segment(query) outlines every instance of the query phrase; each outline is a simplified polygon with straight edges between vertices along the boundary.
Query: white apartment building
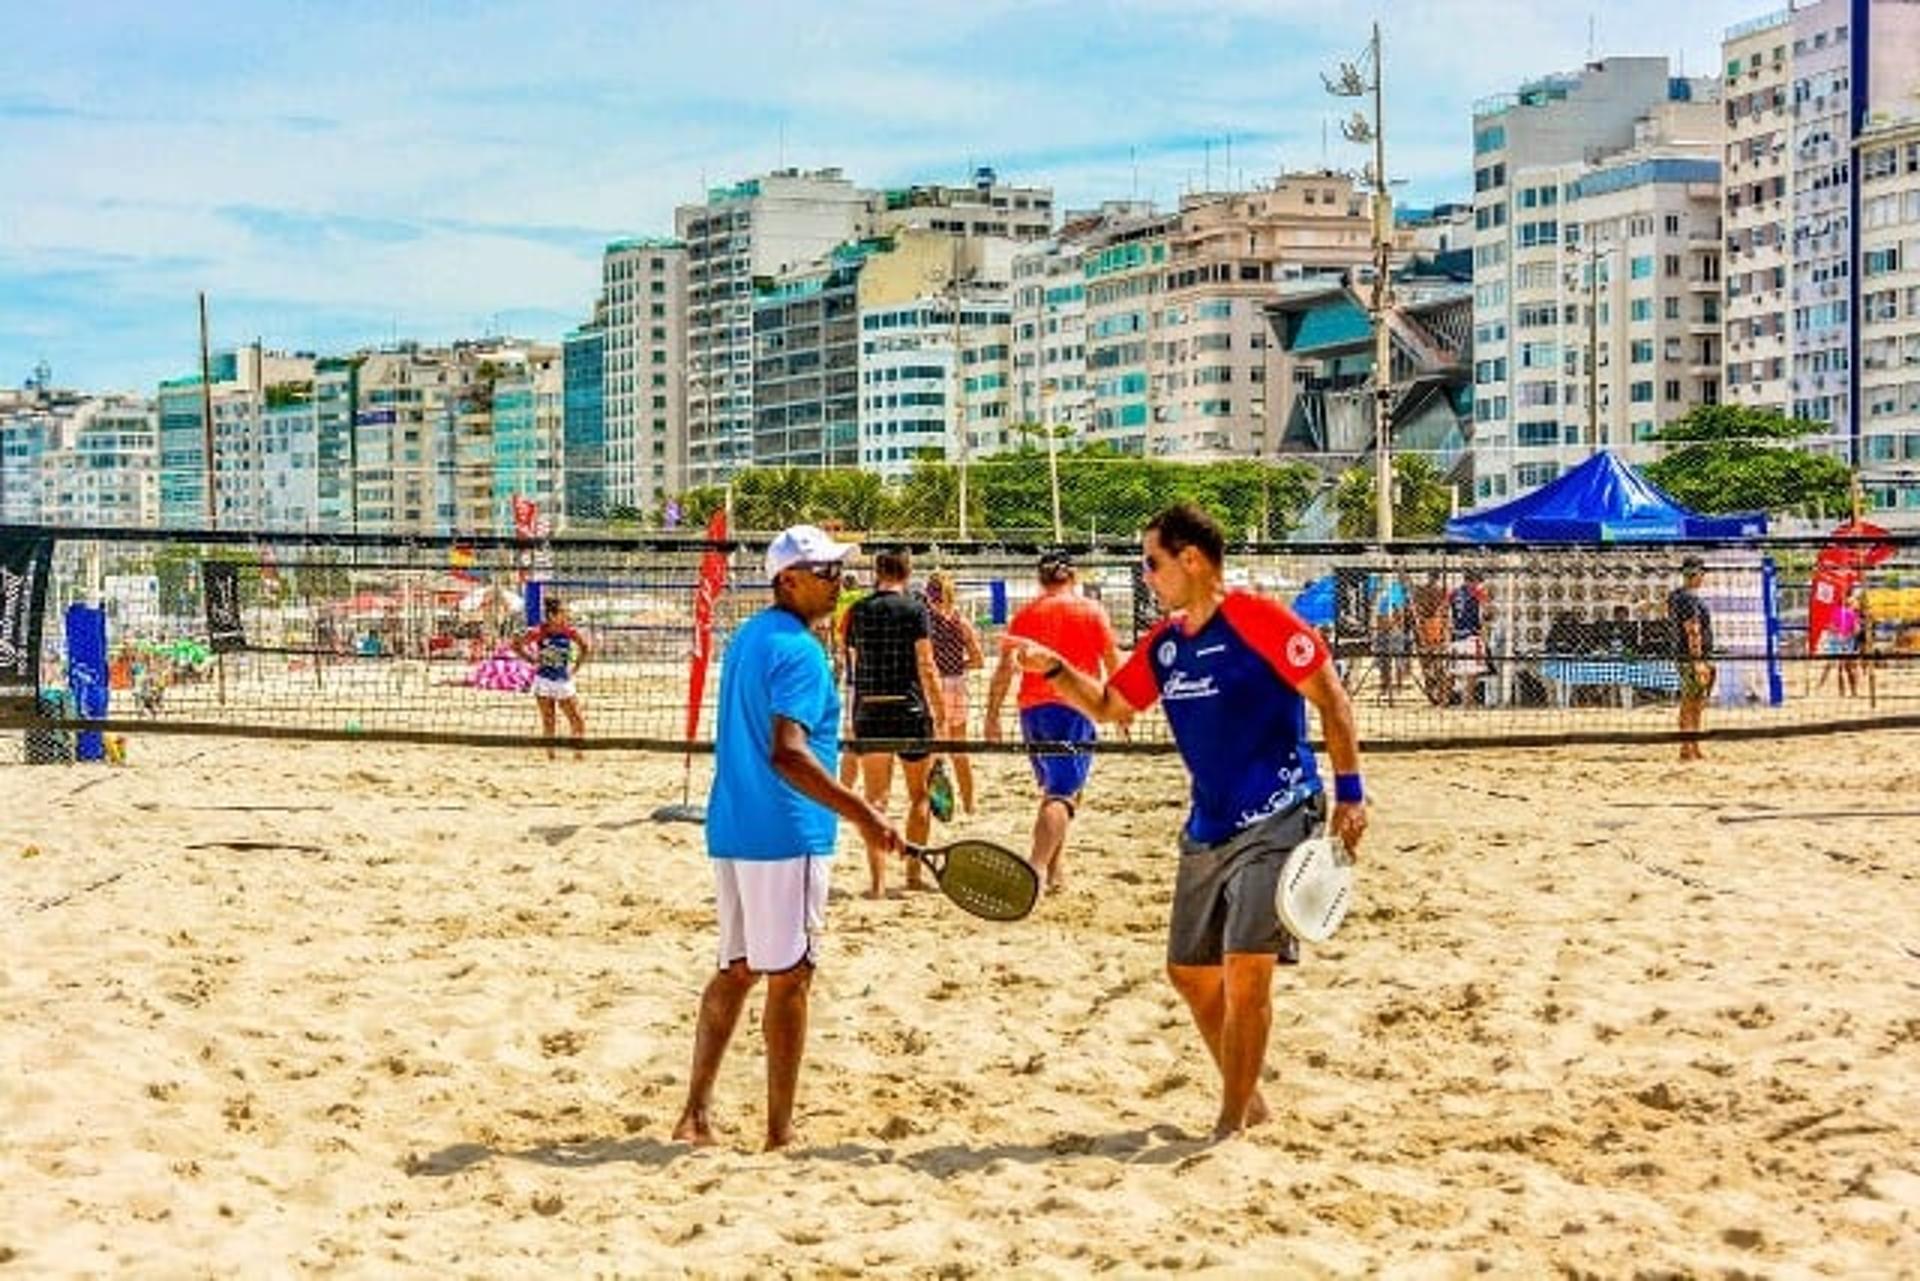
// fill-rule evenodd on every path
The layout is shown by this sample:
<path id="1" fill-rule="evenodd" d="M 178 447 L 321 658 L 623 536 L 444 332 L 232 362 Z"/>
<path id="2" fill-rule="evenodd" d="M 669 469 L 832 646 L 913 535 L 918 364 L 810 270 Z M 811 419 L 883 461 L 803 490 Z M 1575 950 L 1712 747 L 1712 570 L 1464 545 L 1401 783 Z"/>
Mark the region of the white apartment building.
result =
<path id="1" fill-rule="evenodd" d="M 1861 467 L 1865 491 L 1878 521 L 1920 528 L 1920 117 L 1871 126 L 1862 133 L 1857 151 L 1860 180 L 1859 281 L 1859 391 L 1861 426 Z"/>
<path id="2" fill-rule="evenodd" d="M 52 498 L 49 515 L 54 522 L 65 525 L 144 527 L 158 523 L 158 421 L 152 402 L 132 397 L 112 396 L 88 401 L 75 412 L 69 448 L 64 453 L 71 463 L 57 467 L 60 478 L 47 488 Z"/>
<path id="3" fill-rule="evenodd" d="M 1056 237 L 1027 246 L 1016 252 L 1012 267 L 1012 343 L 1013 412 L 1018 423 L 1043 424 L 1070 445 L 1079 443 L 1090 426 L 1091 398 L 1086 375 L 1086 286 L 1082 264 L 1085 236 L 1100 224 L 1096 218 L 1069 225 Z"/>
<path id="4" fill-rule="evenodd" d="M 321 505 L 321 472 L 319 454 L 319 413 L 311 392 L 291 395 L 265 407 L 260 417 L 258 490 L 260 495 L 259 529 L 304 531 L 330 528 L 324 520 Z"/>
<path id="5" fill-rule="evenodd" d="M 1716 81 L 1671 77 L 1666 58 L 1605 58 L 1571 74 L 1547 76 L 1474 105 L 1474 469 L 1477 502 L 1512 497 L 1549 480 L 1589 441 L 1586 349 L 1593 341 L 1585 294 L 1595 278 L 1604 297 L 1591 301 L 1610 332 L 1598 336 L 1598 357 L 1612 371 L 1601 390 L 1606 439 L 1629 441 L 1719 389 L 1685 372 L 1701 348 L 1686 341 L 1687 318 L 1703 315 L 1703 305 L 1687 301 L 1688 274 L 1706 275 L 1705 242 L 1691 239 L 1716 230 L 1701 201 L 1717 133 L 1701 105 L 1717 102 Z M 1598 261 L 1582 261 L 1586 246 L 1569 247 L 1562 227 L 1590 218 L 1612 235 Z M 1568 197 L 1591 207 L 1569 212 Z M 1635 321 L 1651 305 L 1652 319 Z"/>
<path id="6" fill-rule="evenodd" d="M 685 362 L 686 411 L 685 481 L 667 486 L 674 490 L 720 482 L 752 460 L 754 427 L 753 368 L 753 295 L 755 278 L 772 278 L 825 256 L 838 244 L 859 238 L 867 226 L 870 198 L 834 168 L 808 172 L 788 168 L 709 191 L 704 203 L 680 206 L 675 214 L 676 234 L 686 251 Z"/>
<path id="7" fill-rule="evenodd" d="M 1821 422 L 1828 429 L 1815 445 L 1862 463 L 1869 419 L 1854 396 L 1864 345 L 1855 319 L 1862 314 L 1861 233 L 1855 221 L 1864 193 L 1858 164 L 1863 132 L 1871 122 L 1894 122 L 1913 115 L 1920 86 L 1920 6 L 1905 0 L 1816 0 L 1753 18 L 1728 30 L 1722 43 L 1726 70 L 1726 387 L 1729 400 Z"/>
<path id="8" fill-rule="evenodd" d="M 668 495 L 684 487 L 688 385 L 686 360 L 689 249 L 673 239 L 635 238 L 609 243 L 603 257 L 603 286 L 599 313 L 603 338 L 603 388 L 605 496 L 609 509 L 657 510 Z M 609 511 L 572 513 L 582 519 L 604 519 Z"/>
<path id="9" fill-rule="evenodd" d="M 1012 443 L 1009 417 L 1011 305 L 1005 292 L 966 287 L 860 308 L 860 368 L 859 465 L 889 478 L 906 477 L 916 459 L 928 454 L 950 460 L 1003 451 Z"/>
<path id="10" fill-rule="evenodd" d="M 972 186 L 920 185 L 876 191 L 871 198 L 870 228 L 875 235 L 904 230 L 925 230 L 972 238 L 989 237 L 1025 242 L 1044 240 L 1052 233 L 1053 189 L 1000 184 L 992 167 L 976 168 Z"/>
<path id="11" fill-rule="evenodd" d="M 1504 354 L 1475 353 L 1477 384 L 1502 383 L 1510 390 L 1510 429 L 1504 447 L 1476 440 L 1474 501 L 1497 500 L 1543 485 L 1599 448 L 1610 448 L 1636 461 L 1652 461 L 1650 439 L 1659 428 L 1694 406 L 1720 400 L 1720 205 L 1717 103 L 1666 102 L 1639 125 L 1637 145 L 1596 163 L 1552 164 L 1509 171 L 1512 231 L 1506 275 L 1510 318 Z"/>
<path id="12" fill-rule="evenodd" d="M 1178 213 L 1151 218 L 1119 217 L 1093 235 L 1083 255 L 1087 376 L 1093 396 L 1089 439 L 1108 442 L 1122 453 L 1191 458 L 1248 456 L 1271 452 L 1279 441 L 1268 431 L 1265 374 L 1269 327 L 1264 308 L 1290 286 L 1310 281 L 1333 283 L 1366 270 L 1372 255 L 1372 229 L 1365 198 L 1344 173 L 1285 173 L 1266 187 L 1244 192 L 1197 193 L 1184 197 Z"/>

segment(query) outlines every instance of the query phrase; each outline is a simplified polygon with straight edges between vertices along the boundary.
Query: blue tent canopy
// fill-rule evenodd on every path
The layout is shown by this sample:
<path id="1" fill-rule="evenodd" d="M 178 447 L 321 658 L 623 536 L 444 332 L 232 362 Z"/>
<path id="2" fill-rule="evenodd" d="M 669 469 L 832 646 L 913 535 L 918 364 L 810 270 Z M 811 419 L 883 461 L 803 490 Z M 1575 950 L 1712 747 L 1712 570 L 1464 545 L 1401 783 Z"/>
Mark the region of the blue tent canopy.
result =
<path id="1" fill-rule="evenodd" d="M 1446 524 L 1447 537 L 1477 543 L 1506 542 L 1620 542 L 1728 538 L 1765 534 L 1767 526 L 1765 513 L 1741 513 L 1711 516 L 1691 512 L 1610 452 L 1602 451 L 1545 486 L 1511 501 L 1463 513 Z"/>

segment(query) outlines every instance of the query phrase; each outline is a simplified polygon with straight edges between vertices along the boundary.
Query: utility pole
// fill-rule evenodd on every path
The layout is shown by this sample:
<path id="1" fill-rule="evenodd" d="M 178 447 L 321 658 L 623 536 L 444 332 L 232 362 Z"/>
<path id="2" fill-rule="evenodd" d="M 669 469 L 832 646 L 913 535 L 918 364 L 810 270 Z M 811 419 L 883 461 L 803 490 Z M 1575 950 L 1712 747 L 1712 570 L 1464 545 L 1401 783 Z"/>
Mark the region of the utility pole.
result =
<path id="1" fill-rule="evenodd" d="M 1349 142 L 1373 144 L 1374 153 L 1369 180 L 1372 192 L 1374 278 L 1368 306 L 1374 337 L 1374 390 L 1376 530 L 1379 542 L 1393 539 L 1393 481 L 1390 434 L 1393 399 L 1390 334 L 1387 319 L 1393 304 L 1390 274 L 1392 238 L 1392 205 L 1384 142 L 1384 76 L 1380 27 L 1375 21 L 1367 48 L 1358 61 L 1342 63 L 1338 77 L 1322 77 L 1327 91 L 1334 96 L 1356 98 L 1372 95 L 1372 119 L 1357 111 L 1340 128 Z"/>
<path id="2" fill-rule="evenodd" d="M 201 380 L 201 394 L 203 417 L 203 446 L 205 513 L 208 529 L 218 529 L 215 457 L 215 437 L 210 370 L 208 307 L 206 293 L 200 290 L 198 297 Z"/>

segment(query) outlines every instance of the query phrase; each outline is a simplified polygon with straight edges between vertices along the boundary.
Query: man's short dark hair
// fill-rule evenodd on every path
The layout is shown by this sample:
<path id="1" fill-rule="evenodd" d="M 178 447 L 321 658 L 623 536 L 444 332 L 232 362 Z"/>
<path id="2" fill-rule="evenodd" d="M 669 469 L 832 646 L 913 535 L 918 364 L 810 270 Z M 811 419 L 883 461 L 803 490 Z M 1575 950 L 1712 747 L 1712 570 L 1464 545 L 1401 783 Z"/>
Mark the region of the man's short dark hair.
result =
<path id="1" fill-rule="evenodd" d="M 892 581 L 901 581 L 909 577 L 911 568 L 911 559 L 909 551 L 905 547 L 878 552 L 874 559 L 874 569 L 877 578 Z"/>
<path id="2" fill-rule="evenodd" d="M 1187 547 L 1195 547 L 1216 568 L 1224 562 L 1225 535 L 1220 523 L 1193 503 L 1181 502 L 1165 508 L 1148 521 L 1143 532 L 1155 533 L 1162 548 L 1175 554 Z"/>
<path id="3" fill-rule="evenodd" d="M 1044 584 L 1054 584 L 1068 581 L 1073 577 L 1075 570 L 1074 561 L 1070 552 L 1062 547 L 1043 551 L 1038 560 L 1037 569 L 1039 581 Z"/>

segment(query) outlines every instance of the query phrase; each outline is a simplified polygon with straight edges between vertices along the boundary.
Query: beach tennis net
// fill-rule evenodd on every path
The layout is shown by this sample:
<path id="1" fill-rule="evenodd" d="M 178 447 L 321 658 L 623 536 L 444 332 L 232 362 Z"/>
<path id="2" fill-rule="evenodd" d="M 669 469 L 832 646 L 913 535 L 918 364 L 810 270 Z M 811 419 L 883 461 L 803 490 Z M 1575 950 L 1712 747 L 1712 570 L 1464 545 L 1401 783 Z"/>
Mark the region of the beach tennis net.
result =
<path id="1" fill-rule="evenodd" d="M 709 750 L 730 636 L 771 598 L 761 570 L 765 546 L 676 539 L 569 541 L 13 528 L 2 533 L 0 721 L 28 761 L 99 755 L 123 734 L 195 734 L 519 746 L 539 743 L 532 666 L 514 644 L 561 599 L 591 656 L 575 680 L 588 749 Z M 1229 585 L 1286 601 L 1327 636 L 1368 750 L 1669 740 L 1682 678 L 1670 602 L 1687 555 L 1704 558 L 1713 644 L 1708 736 L 1764 736 L 1920 724 L 1920 539 L 1894 536 L 1838 554 L 1822 540 L 1620 546 L 1256 544 L 1229 552 Z M 1010 693 L 1004 717 L 1010 743 L 986 743 L 983 718 L 1002 635 L 1040 588 L 1033 545 L 961 543 L 913 548 L 914 585 L 936 568 L 951 577 L 955 611 L 979 637 L 986 662 L 957 681 L 967 717 L 935 745 L 982 751 L 1022 751 Z M 1078 590 L 1102 605 L 1123 653 L 1161 617 L 1133 545 L 1075 548 Z M 1041 751 L 1157 752 L 1172 748 L 1165 719 L 1156 708 L 1095 744 L 1039 743 Z M 888 544 L 872 535 L 849 566 L 860 588 L 871 586 L 871 551 Z M 851 706 L 842 736 L 856 746 L 900 746 L 895 740 L 852 740 Z M 709 657 L 699 702 L 689 703 L 703 648 Z"/>

